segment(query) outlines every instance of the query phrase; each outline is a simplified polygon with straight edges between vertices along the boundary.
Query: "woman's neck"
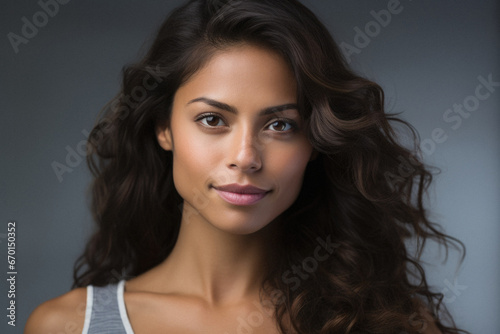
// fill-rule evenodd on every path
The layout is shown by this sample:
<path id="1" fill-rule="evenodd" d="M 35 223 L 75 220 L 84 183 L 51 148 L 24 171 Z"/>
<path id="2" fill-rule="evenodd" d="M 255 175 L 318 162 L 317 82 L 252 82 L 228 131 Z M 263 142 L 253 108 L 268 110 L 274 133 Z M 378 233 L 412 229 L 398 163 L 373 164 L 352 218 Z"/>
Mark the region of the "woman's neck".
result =
<path id="1" fill-rule="evenodd" d="M 231 304 L 241 300 L 258 297 L 261 286 L 268 269 L 273 260 L 273 249 L 276 245 L 272 238 L 276 236 L 276 226 L 275 222 L 254 233 L 247 235 L 232 234 L 217 228 L 205 220 L 199 215 L 191 215 L 189 220 L 183 219 L 177 241 L 170 255 L 157 269 L 165 275 L 165 282 L 168 282 L 168 290 L 174 290 L 183 294 L 194 295 L 203 299 L 211 305 L 224 304 Z"/>

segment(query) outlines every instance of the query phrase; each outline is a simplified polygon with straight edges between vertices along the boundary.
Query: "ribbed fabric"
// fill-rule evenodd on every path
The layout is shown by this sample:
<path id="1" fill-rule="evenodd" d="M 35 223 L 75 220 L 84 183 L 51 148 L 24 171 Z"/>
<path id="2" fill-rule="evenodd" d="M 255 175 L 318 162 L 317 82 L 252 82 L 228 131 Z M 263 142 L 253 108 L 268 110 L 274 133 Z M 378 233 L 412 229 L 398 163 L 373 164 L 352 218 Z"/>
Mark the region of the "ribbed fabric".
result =
<path id="1" fill-rule="evenodd" d="M 81 334 L 100 334 L 104 333 L 111 334 L 134 334 L 131 327 L 126 311 L 123 295 L 125 281 L 123 280 L 117 284 L 113 284 L 102 287 L 97 287 L 91 285 L 87 287 L 87 303 L 84 328 Z"/>

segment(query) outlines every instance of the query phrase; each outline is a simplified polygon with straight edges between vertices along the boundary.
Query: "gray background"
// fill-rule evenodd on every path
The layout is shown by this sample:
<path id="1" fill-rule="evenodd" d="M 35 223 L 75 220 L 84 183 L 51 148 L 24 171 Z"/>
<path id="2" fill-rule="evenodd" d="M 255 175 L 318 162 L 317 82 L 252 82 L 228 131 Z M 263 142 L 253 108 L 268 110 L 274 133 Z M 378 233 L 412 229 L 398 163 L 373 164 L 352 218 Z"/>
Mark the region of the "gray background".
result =
<path id="1" fill-rule="evenodd" d="M 75 150 L 90 129 L 100 108 L 119 90 L 121 66 L 136 60 L 167 12 L 182 1 L 134 1 L 122 2 L 72 1 L 59 7 L 59 12 L 15 53 L 7 37 L 9 31 L 20 35 L 24 16 L 30 20 L 42 7 L 35 1 L 11 1 L 3 3 L 0 16 L 1 56 L 0 106 L 1 110 L 0 279 L 0 333 L 20 333 L 29 314 L 38 304 L 68 291 L 72 281 L 72 266 L 91 230 L 91 218 L 84 195 L 90 179 L 85 162 L 75 160 L 72 172 L 64 174 L 61 183 L 50 165 L 55 161 L 65 164 L 67 148 Z M 467 245 L 467 259 L 457 272 L 457 253 L 452 251 L 448 262 L 444 265 L 437 249 L 432 248 L 426 253 L 430 280 L 435 289 L 444 293 L 446 303 L 460 326 L 474 333 L 497 333 L 500 328 L 500 283 L 499 241 L 500 232 L 499 131 L 500 86 L 454 129 L 442 119 L 446 110 L 471 98 L 479 82 L 477 77 L 492 75 L 493 81 L 500 81 L 499 58 L 499 3 L 494 1 L 401 0 L 401 12 L 392 16 L 391 22 L 378 31 L 373 30 L 370 42 L 351 57 L 352 65 L 362 74 L 382 84 L 387 94 L 387 107 L 415 125 L 424 141 L 430 139 L 434 130 L 440 127 L 446 134 L 446 140 L 427 148 L 426 161 L 442 169 L 430 193 L 432 218 L 441 223 L 446 232 L 462 240 Z M 374 29 L 372 12 L 387 9 L 388 1 L 332 1 L 306 0 L 306 4 L 323 20 L 338 41 L 355 45 L 355 26 L 364 31 L 366 25 Z M 6 234 L 9 220 L 17 221 L 17 327 L 6 326 L 7 289 Z"/>

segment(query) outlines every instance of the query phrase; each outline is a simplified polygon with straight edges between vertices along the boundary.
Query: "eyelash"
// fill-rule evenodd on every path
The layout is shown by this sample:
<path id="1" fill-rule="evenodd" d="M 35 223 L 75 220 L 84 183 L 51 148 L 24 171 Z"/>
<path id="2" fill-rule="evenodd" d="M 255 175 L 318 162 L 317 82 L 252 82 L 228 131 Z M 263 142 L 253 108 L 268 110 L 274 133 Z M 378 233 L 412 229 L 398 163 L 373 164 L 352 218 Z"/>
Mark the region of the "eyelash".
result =
<path id="1" fill-rule="evenodd" d="M 275 118 L 265 127 L 268 128 L 272 125 L 278 122 L 282 122 L 290 126 L 290 128 L 286 130 L 282 131 L 274 131 L 272 132 L 283 133 L 287 133 L 297 131 L 298 127 L 297 123 L 293 120 L 286 118 Z M 213 126 L 206 124 L 201 121 L 205 120 L 208 117 L 213 117 L 217 118 L 224 123 L 226 123 L 223 118 L 223 117 L 215 113 L 206 113 L 199 115 L 195 120 L 195 121 L 200 123 L 204 126 L 208 128 L 215 128 L 219 127 L 219 125 Z"/>
<path id="2" fill-rule="evenodd" d="M 213 126 L 206 124 L 205 124 L 201 121 L 204 120 L 209 117 L 215 117 L 224 122 L 222 123 L 225 123 L 224 119 L 220 116 L 214 113 L 206 113 L 199 115 L 195 120 L 196 122 L 200 122 L 203 125 L 210 128 L 214 128 L 218 126 Z"/>

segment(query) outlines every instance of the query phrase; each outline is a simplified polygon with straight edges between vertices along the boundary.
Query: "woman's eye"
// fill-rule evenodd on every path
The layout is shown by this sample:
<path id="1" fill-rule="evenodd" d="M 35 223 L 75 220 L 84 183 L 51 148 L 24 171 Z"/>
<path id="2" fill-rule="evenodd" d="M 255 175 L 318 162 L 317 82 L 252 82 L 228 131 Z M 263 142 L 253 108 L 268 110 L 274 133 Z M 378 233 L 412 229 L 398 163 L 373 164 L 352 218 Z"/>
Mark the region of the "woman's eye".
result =
<path id="1" fill-rule="evenodd" d="M 291 123 L 281 120 L 279 120 L 272 123 L 267 127 L 271 129 L 271 130 L 279 132 L 284 132 L 293 129 L 293 125 Z"/>
<path id="2" fill-rule="evenodd" d="M 200 118 L 199 120 L 202 124 L 210 127 L 214 127 L 221 126 L 225 125 L 224 121 L 218 116 L 214 115 L 208 115 Z"/>

